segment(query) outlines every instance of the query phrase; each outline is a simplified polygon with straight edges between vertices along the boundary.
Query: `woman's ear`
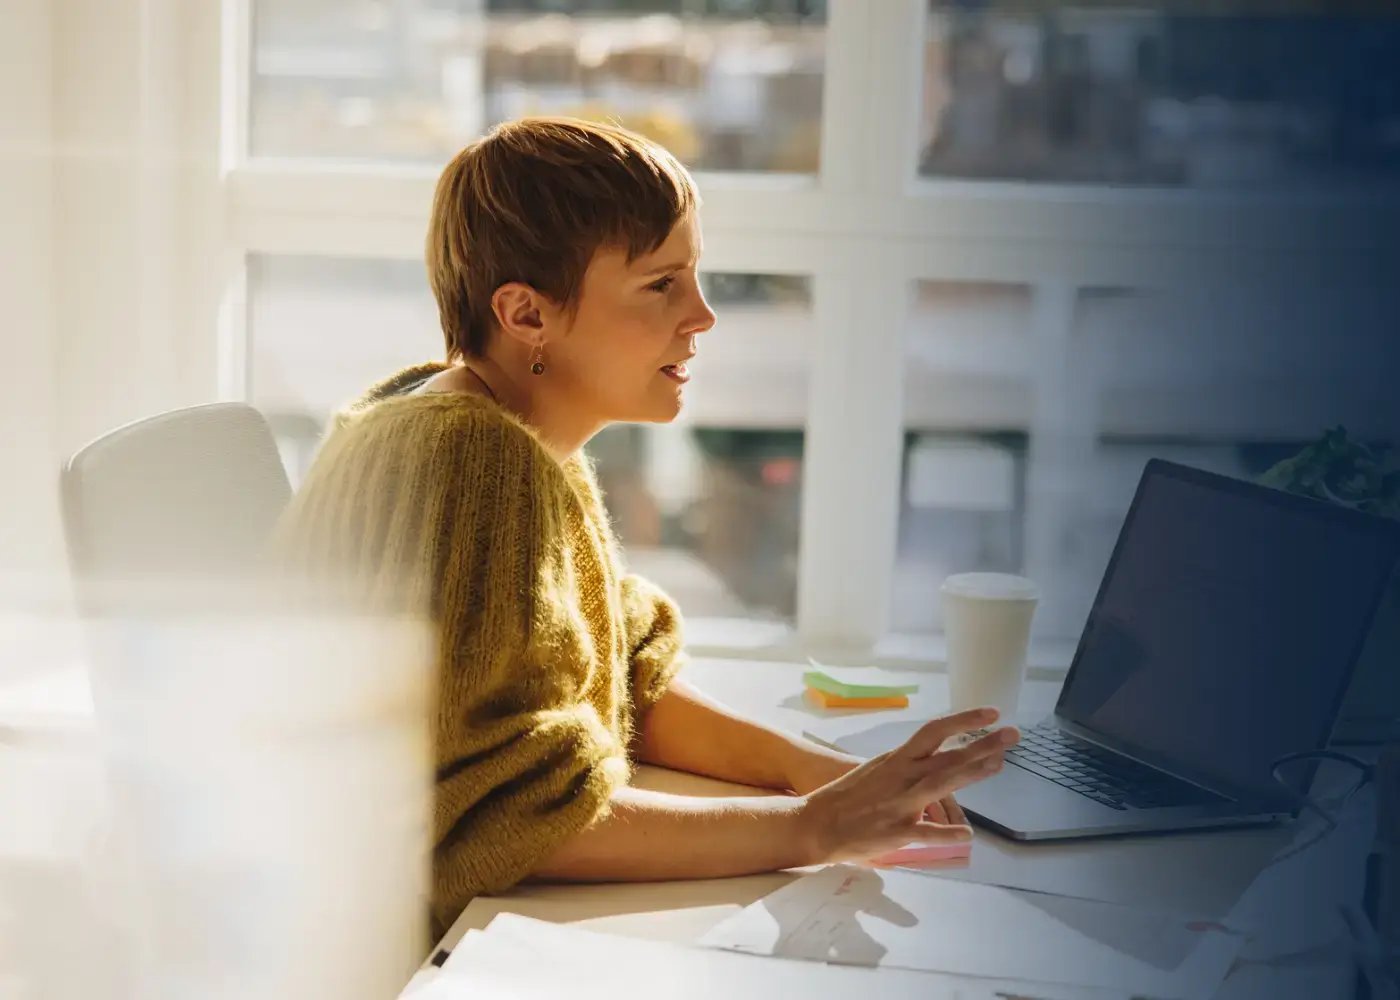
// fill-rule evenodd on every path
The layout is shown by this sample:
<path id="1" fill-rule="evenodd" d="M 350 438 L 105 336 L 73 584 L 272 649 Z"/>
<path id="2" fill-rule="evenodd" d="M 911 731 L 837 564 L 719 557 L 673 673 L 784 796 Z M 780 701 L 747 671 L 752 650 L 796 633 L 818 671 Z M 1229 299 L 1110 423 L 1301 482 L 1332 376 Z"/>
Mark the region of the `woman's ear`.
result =
<path id="1" fill-rule="evenodd" d="M 547 299 L 534 288 L 521 282 L 510 282 L 500 286 L 494 291 L 491 301 L 492 311 L 500 330 L 505 334 L 532 348 L 542 342 L 549 306 Z"/>

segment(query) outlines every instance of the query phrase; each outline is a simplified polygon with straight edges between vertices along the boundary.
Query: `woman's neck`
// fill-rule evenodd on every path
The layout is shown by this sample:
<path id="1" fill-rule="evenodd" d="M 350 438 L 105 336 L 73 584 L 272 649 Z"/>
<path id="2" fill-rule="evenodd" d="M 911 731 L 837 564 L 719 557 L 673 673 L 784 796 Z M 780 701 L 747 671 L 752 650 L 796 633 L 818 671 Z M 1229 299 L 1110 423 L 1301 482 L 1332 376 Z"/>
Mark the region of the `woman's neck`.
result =
<path id="1" fill-rule="evenodd" d="M 550 372 L 537 376 L 530 372 L 528 362 L 507 365 L 489 354 L 455 362 L 450 387 L 482 392 L 535 429 L 548 449 L 562 463 L 579 451 L 606 423 L 580 413 L 549 384 Z"/>

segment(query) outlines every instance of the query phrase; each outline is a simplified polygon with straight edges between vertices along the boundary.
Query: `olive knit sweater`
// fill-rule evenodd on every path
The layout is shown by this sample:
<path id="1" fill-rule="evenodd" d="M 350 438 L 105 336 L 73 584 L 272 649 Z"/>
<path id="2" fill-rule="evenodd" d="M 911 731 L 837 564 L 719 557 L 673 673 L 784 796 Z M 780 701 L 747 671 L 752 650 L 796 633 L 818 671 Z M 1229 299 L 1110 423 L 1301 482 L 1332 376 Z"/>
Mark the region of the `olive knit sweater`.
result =
<path id="1" fill-rule="evenodd" d="M 535 431 L 488 397 L 465 393 L 403 393 L 445 365 L 433 364 L 407 369 L 377 385 L 340 415 L 275 536 L 277 556 L 288 569 L 330 579 L 373 610 L 421 610 L 432 616 L 439 642 L 432 915 L 439 931 L 450 924 L 475 894 L 503 891 L 527 876 L 549 853 L 606 811 L 611 794 L 630 779 L 629 746 L 641 716 L 660 697 L 683 662 L 681 621 L 674 603 L 648 581 L 626 573 L 588 458 L 581 452 L 561 463 L 545 448 Z"/>

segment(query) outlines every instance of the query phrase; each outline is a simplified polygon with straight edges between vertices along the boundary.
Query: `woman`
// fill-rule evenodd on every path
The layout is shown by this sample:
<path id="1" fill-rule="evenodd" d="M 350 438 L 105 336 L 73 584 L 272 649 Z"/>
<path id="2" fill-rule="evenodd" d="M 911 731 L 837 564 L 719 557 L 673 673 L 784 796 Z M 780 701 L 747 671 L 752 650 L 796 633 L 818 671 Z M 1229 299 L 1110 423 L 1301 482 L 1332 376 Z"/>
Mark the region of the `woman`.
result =
<path id="1" fill-rule="evenodd" d="M 583 445 L 609 422 L 674 420 L 681 408 L 688 360 L 716 319 L 700 292 L 698 198 L 687 171 L 665 151 L 625 130 L 564 119 L 536 119 L 503 125 L 456 156 L 440 177 L 432 209 L 426 260 L 445 338 L 447 362 L 411 367 L 378 384 L 340 417 L 287 515 L 280 538 L 295 567 L 332 577 L 375 606 L 426 609 L 437 627 L 440 661 L 434 842 L 433 917 L 444 928 L 476 893 L 501 891 L 528 877 L 586 880 L 674 879 L 727 876 L 830 861 L 866 859 L 910 842 L 949 843 L 972 836 L 952 792 L 999 769 L 1015 730 L 996 730 L 952 752 L 939 750 L 947 739 L 996 721 L 990 708 L 934 720 L 899 750 L 865 763 L 780 733 L 729 711 L 676 677 L 684 660 L 679 612 L 655 585 L 626 572 Z M 707 799 L 629 788 L 630 768 L 640 761 L 775 790 L 769 796 Z"/>

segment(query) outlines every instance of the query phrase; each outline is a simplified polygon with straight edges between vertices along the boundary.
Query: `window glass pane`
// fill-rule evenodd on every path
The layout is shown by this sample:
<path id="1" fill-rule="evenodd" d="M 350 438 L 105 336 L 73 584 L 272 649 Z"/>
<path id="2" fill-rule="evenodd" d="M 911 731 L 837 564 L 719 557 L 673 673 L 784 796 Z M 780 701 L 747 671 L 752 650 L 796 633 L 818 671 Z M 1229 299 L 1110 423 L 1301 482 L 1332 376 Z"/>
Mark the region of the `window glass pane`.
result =
<path id="1" fill-rule="evenodd" d="M 1274 285 L 1160 289 L 1084 288 L 1078 291 L 1067 347 L 1073 381 L 1057 384 L 1038 368 L 1031 324 L 1034 291 L 1030 286 L 926 281 L 918 284 L 906 343 L 905 450 L 891 630 L 934 633 L 943 627 L 937 587 L 948 574 L 974 570 L 1028 572 L 1042 587 L 1033 633 L 1042 638 L 1078 638 L 1146 461 L 1154 457 L 1250 479 L 1335 425 L 1345 425 L 1361 440 L 1385 440 L 1395 411 L 1390 373 L 1372 363 L 1393 339 L 1394 293 L 1357 285 L 1296 286 L 1283 293 Z M 1053 415 L 1042 428 L 1037 413 Z M 1038 394 L 1046 405 L 1031 409 Z"/>
<path id="2" fill-rule="evenodd" d="M 1348 187 L 1394 182 L 1400 170 L 1394 123 L 1400 118 L 1400 22 L 1388 16 L 1327 16 L 1323 5 L 1294 5 L 1282 15 L 1256 3 L 1186 5 L 1159 0 L 1124 0 L 1112 4 L 1030 5 L 1002 0 L 975 4 L 928 0 L 919 171 L 926 176 L 1178 186 L 1286 187 L 1321 182 Z"/>
<path id="3" fill-rule="evenodd" d="M 1023 480 L 1029 397 L 1026 388 L 1031 289 L 1022 285 L 925 281 L 917 283 L 906 345 L 904 457 L 891 626 L 895 632 L 939 631 L 943 627 L 937 589 L 947 575 L 974 569 L 1018 572 L 1022 562 Z"/>
<path id="4" fill-rule="evenodd" d="M 715 329 L 699 337 L 682 418 L 670 425 L 615 425 L 600 433 L 587 445 L 630 566 L 666 587 L 689 617 L 744 617 L 790 622 L 795 612 L 807 350 L 812 338 L 810 280 L 804 277 L 718 274 L 701 276 L 706 295 L 720 317 Z M 436 312 L 421 264 L 406 260 L 358 260 L 322 257 L 256 256 L 249 259 L 251 401 L 269 418 L 294 484 L 305 475 L 331 412 L 397 368 L 444 355 Z"/>
<path id="5" fill-rule="evenodd" d="M 818 159 L 825 38 L 825 0 L 595 0 L 579 4 L 527 0 L 254 0 L 249 147 L 252 155 L 441 162 L 496 122 L 531 114 L 561 114 L 618 122 L 660 141 L 691 167 L 716 170 L 816 172 Z"/>

